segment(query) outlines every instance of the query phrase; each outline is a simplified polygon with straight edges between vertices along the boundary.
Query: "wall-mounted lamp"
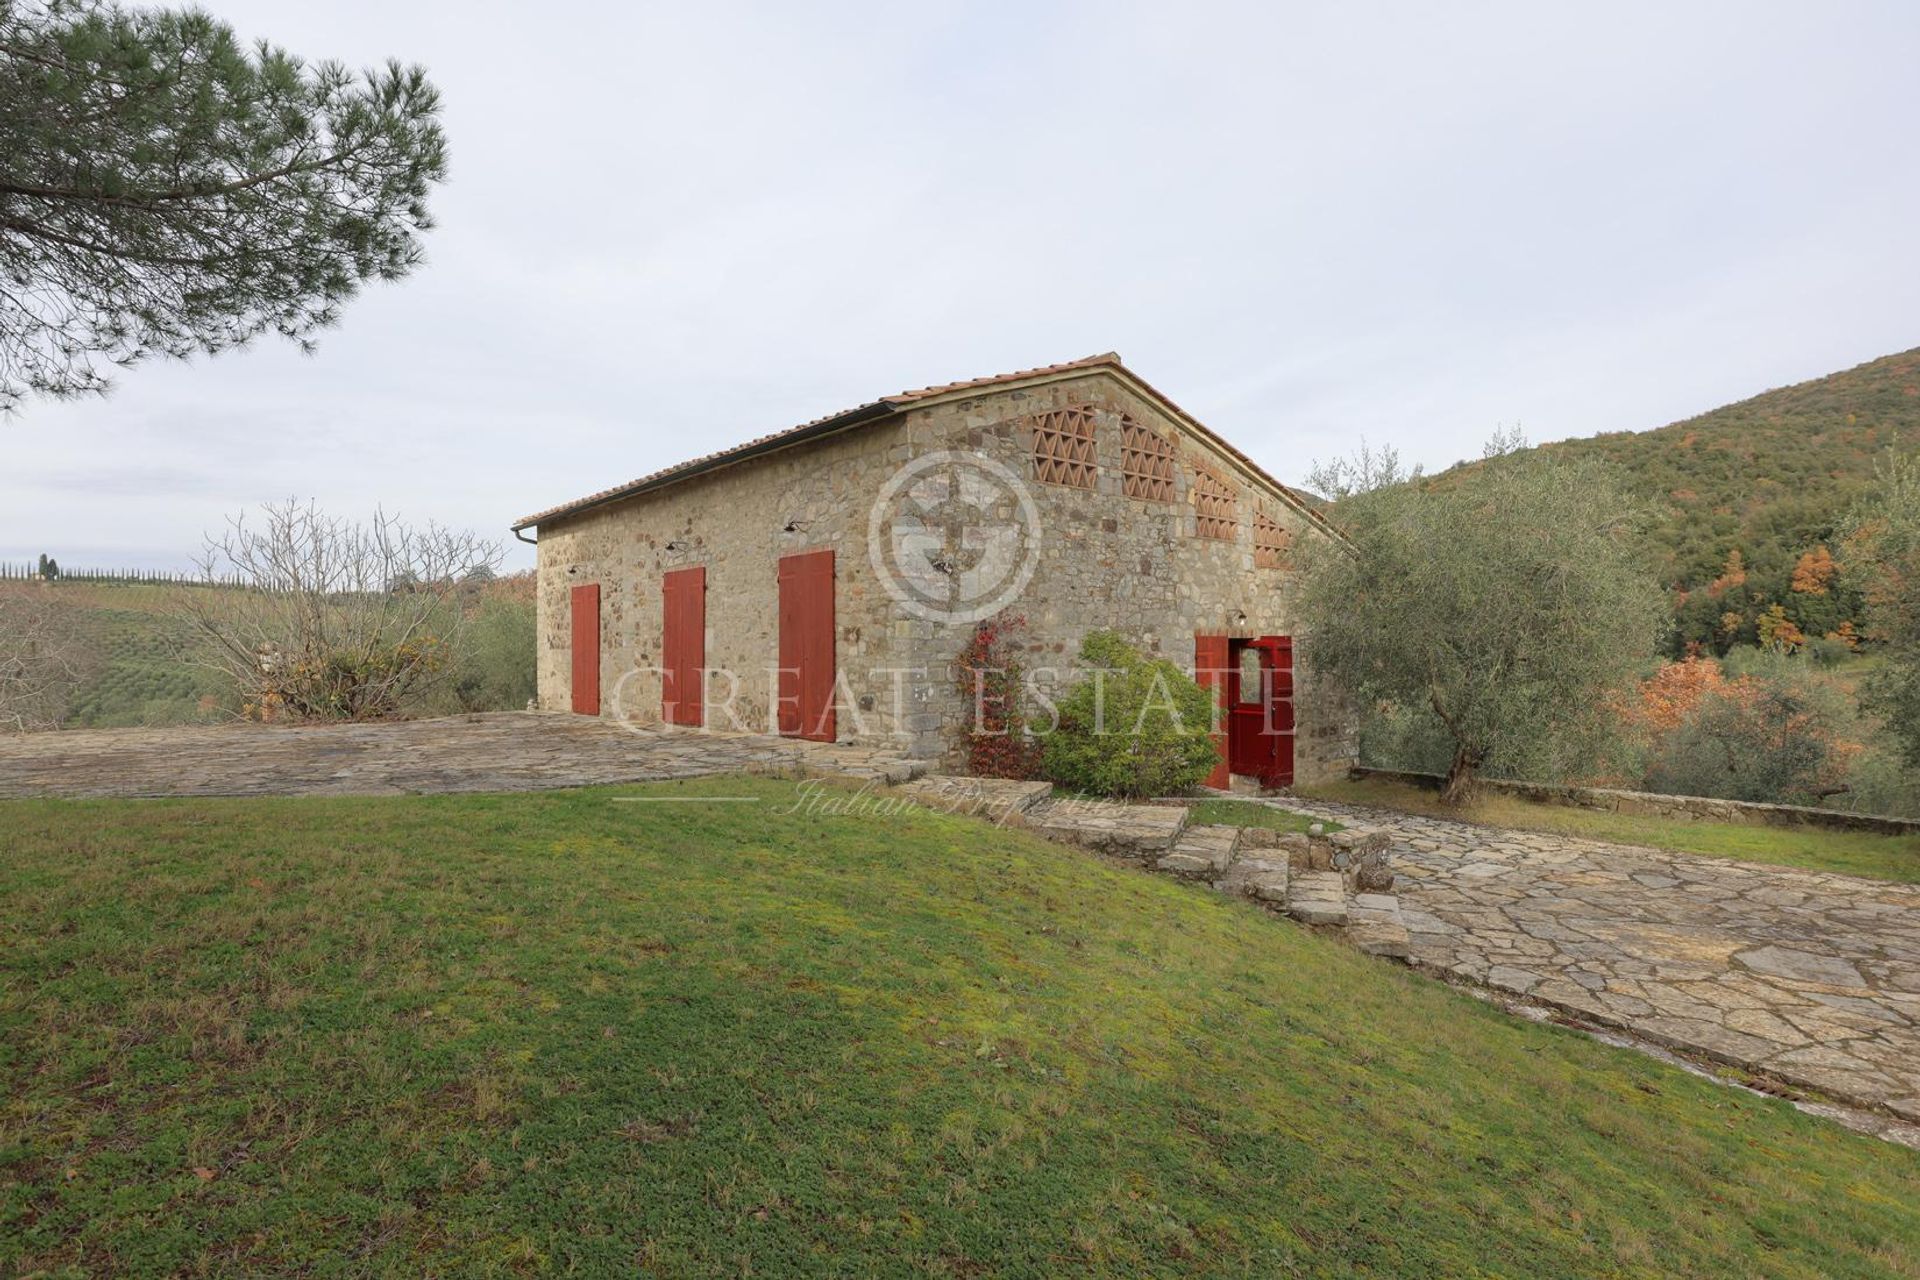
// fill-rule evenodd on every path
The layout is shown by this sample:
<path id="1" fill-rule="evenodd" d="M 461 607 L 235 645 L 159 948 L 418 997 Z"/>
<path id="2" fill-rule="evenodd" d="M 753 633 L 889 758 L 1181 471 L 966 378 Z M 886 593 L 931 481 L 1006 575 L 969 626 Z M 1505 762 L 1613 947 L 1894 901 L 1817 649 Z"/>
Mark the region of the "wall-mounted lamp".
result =
<path id="1" fill-rule="evenodd" d="M 1242 610 L 1237 610 L 1233 617 L 1233 621 L 1236 626 L 1244 626 L 1248 620 L 1248 615 Z"/>
<path id="2" fill-rule="evenodd" d="M 577 565 L 570 565 L 565 572 L 570 576 L 577 575 L 579 566 Z"/>
<path id="3" fill-rule="evenodd" d="M 672 539 L 664 544 L 664 549 L 671 552 L 677 552 L 686 550 L 688 543 L 683 539 Z"/>
<path id="4" fill-rule="evenodd" d="M 783 532 L 790 534 L 808 529 L 812 522 L 794 518 L 787 521 L 783 527 Z"/>

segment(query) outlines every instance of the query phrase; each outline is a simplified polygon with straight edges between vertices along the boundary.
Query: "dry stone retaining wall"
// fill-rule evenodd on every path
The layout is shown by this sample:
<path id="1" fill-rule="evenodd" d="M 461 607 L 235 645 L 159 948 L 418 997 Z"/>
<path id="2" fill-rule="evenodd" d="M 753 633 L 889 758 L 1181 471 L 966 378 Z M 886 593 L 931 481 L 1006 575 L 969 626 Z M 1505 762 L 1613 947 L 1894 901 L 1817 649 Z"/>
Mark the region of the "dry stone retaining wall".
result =
<path id="1" fill-rule="evenodd" d="M 1920 820 L 1808 807 L 1735 801 L 1604 788 L 1593 788 L 1482 778 L 1476 785 L 1489 791 L 1541 803 L 1625 814 L 1790 828 L 1806 826 L 1892 835 L 1920 835 Z M 1439 775 L 1356 766 L 1349 771 L 1355 779 L 1380 778 L 1434 789 L 1441 781 Z"/>

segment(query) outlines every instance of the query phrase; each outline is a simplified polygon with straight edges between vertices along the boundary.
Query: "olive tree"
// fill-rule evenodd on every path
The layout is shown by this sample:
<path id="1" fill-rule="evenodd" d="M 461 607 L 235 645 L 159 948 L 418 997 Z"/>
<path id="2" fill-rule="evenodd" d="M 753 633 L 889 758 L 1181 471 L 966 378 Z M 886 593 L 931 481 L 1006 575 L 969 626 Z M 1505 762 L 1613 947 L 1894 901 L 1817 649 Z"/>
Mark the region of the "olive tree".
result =
<path id="1" fill-rule="evenodd" d="M 1882 648 L 1882 663 L 1864 682 L 1864 705 L 1885 718 L 1908 763 L 1920 766 L 1920 457 L 1889 454 L 1877 467 L 1873 486 L 1846 523 L 1845 535 L 1850 557 L 1865 572 L 1867 637 Z"/>
<path id="2" fill-rule="evenodd" d="M 1515 449 L 1517 438 L 1497 440 L 1484 461 L 1434 480 L 1400 479 L 1389 467 L 1388 483 L 1350 492 L 1332 511 L 1348 541 L 1304 547 L 1298 597 L 1304 659 L 1313 671 L 1359 704 L 1417 710 L 1434 717 L 1450 750 L 1442 796 L 1449 803 L 1464 802 L 1484 767 L 1550 758 L 1561 768 L 1606 720 L 1605 702 L 1654 652 L 1665 624 L 1664 603 L 1634 544 L 1632 504 L 1603 467 Z"/>

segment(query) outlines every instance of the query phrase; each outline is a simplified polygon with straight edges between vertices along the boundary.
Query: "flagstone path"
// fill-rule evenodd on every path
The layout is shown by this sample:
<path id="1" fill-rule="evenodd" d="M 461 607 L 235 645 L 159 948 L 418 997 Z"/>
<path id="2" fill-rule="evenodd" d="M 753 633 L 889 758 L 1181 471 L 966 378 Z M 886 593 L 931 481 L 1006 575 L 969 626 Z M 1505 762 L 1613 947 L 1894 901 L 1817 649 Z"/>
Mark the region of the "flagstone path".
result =
<path id="1" fill-rule="evenodd" d="M 504 712 L 376 724 L 324 725 L 261 725 L 79 730 L 0 736 L 0 799 L 52 795 L 89 797 L 355 795 L 531 790 L 694 777 L 726 773 L 813 770 L 899 783 L 919 774 L 919 764 L 870 749 L 749 734 L 638 727 L 562 713 Z"/>
<path id="2" fill-rule="evenodd" d="M 1290 799 L 1279 801 L 1285 808 L 1388 831 L 1394 838 L 1391 857 L 1413 963 L 1802 1087 L 1920 1122 L 1920 887 L 1538 833 L 1484 827 L 1376 809 Z"/>

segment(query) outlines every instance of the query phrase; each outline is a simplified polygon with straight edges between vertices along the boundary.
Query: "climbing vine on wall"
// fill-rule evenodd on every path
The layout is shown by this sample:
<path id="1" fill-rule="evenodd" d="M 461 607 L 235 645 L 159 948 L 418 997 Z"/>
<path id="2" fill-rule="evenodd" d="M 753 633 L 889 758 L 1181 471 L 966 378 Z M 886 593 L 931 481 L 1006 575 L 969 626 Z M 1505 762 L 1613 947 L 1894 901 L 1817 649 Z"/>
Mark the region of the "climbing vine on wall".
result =
<path id="1" fill-rule="evenodd" d="M 957 683 L 971 710 L 967 734 L 968 772 L 978 777 L 1031 778 L 1039 776 L 1039 744 L 1028 735 L 1023 700 L 1023 667 L 1018 657 L 1025 628 L 1025 617 L 1002 614 L 980 622 L 956 661 Z"/>

